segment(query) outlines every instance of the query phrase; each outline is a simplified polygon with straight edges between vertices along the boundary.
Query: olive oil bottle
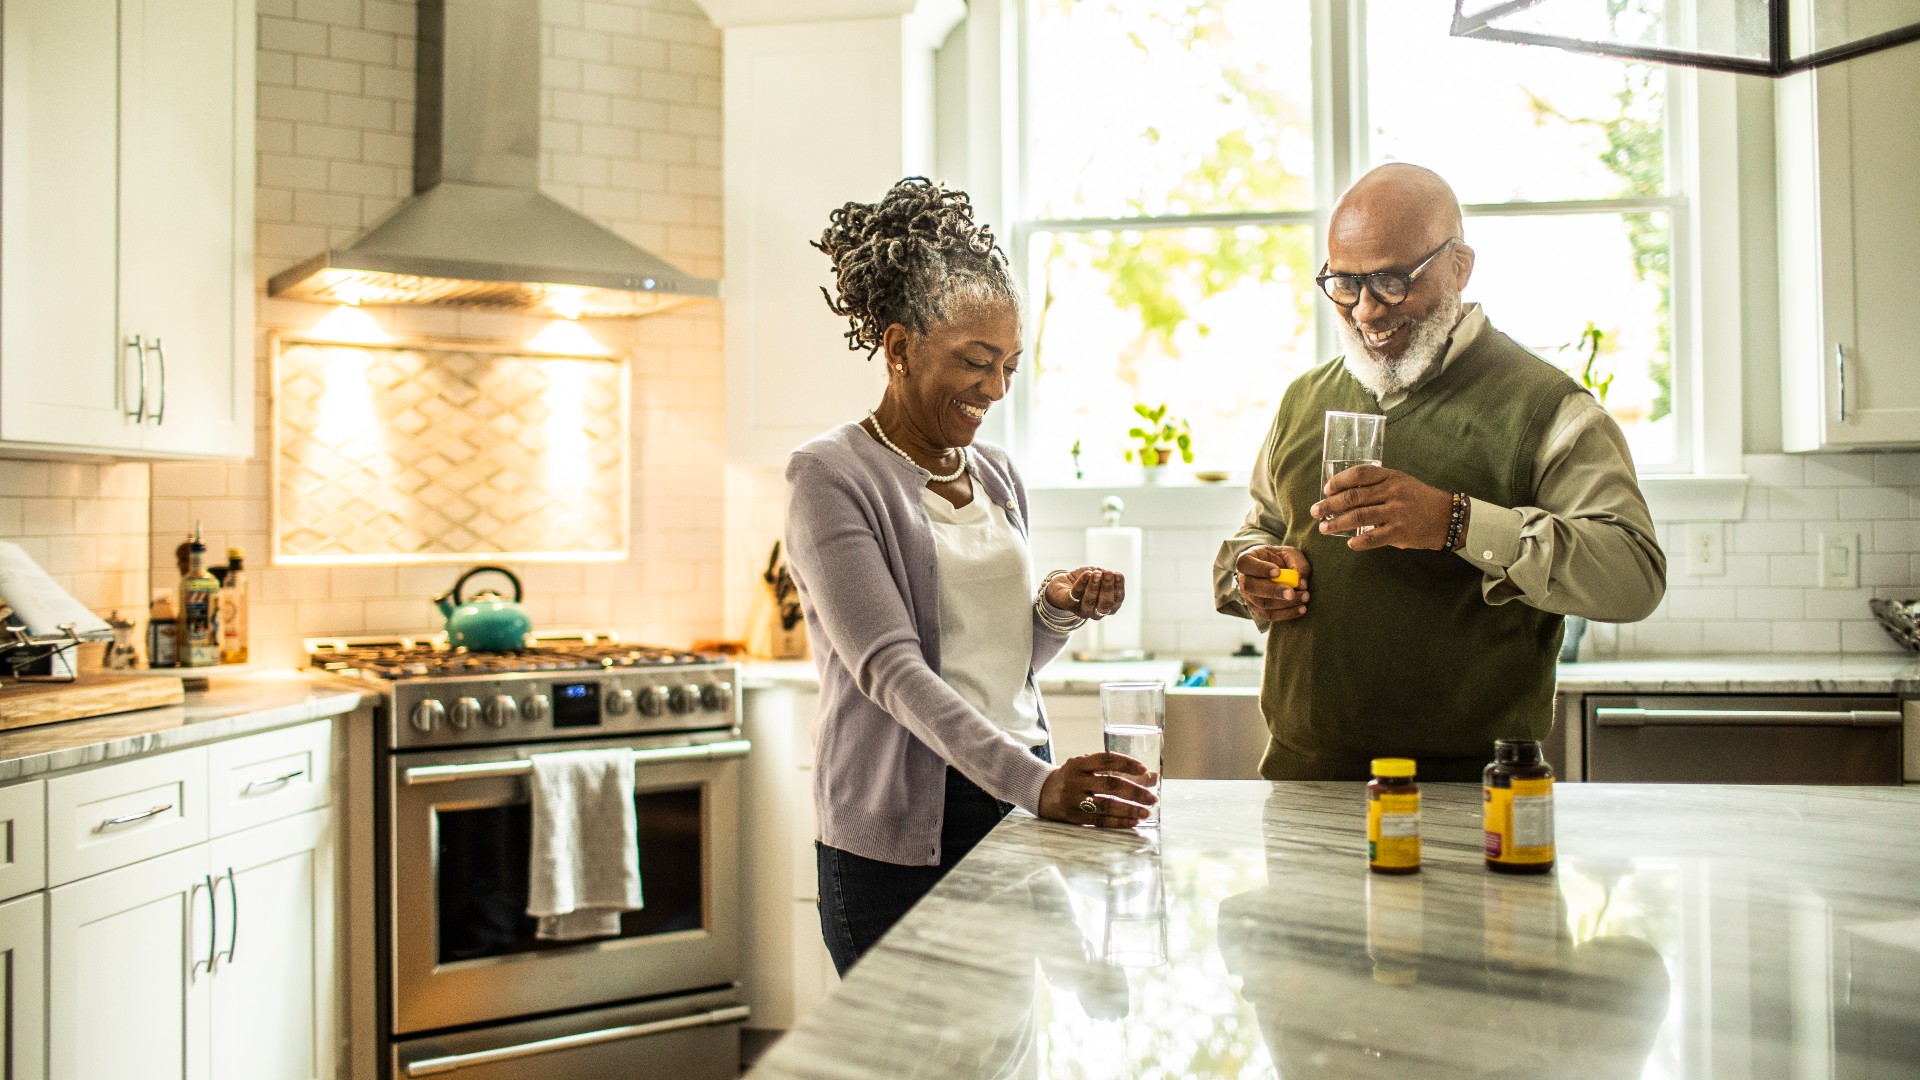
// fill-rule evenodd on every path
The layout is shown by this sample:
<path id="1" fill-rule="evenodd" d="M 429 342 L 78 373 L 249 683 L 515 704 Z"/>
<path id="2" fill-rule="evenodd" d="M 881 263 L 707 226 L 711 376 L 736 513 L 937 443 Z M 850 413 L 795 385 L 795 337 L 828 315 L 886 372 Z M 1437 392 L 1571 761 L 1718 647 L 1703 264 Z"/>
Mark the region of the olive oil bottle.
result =
<path id="1" fill-rule="evenodd" d="M 179 610 L 177 663 L 183 667 L 216 666 L 220 661 L 218 618 L 220 583 L 206 568 L 206 547 L 203 541 L 200 526 L 196 522 L 196 528 L 188 544 L 189 561 L 187 571 L 178 588 Z"/>

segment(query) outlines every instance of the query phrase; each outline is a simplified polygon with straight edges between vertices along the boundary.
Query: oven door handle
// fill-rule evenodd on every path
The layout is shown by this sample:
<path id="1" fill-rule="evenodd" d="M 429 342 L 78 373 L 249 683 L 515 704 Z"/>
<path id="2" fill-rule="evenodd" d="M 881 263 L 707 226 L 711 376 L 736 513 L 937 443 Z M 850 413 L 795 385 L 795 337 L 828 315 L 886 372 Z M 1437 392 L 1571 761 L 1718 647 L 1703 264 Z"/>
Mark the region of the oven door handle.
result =
<path id="1" fill-rule="evenodd" d="M 1887 727 L 1902 724 L 1902 713 L 1891 710 L 1828 710 L 1654 709 L 1600 707 L 1594 710 L 1595 725 L 1631 727 L 1673 725 Z"/>
<path id="2" fill-rule="evenodd" d="M 530 760 L 516 759 L 506 761 L 452 765 L 418 766 L 405 770 L 402 781 L 409 786 L 426 784 L 530 775 L 534 766 Z M 640 766 L 682 761 L 735 758 L 746 755 L 751 747 L 750 740 L 739 739 L 692 746 L 640 749 L 632 751 L 635 765 Z"/>
<path id="3" fill-rule="evenodd" d="M 409 1063 L 403 1069 L 408 1078 L 445 1074 L 465 1068 L 524 1058 L 542 1054 L 655 1035 L 693 1028 L 737 1023 L 750 1018 L 750 1008 L 741 1004 L 690 1015 L 632 1025 L 626 1025 L 486 1050 L 424 1059 Z"/>

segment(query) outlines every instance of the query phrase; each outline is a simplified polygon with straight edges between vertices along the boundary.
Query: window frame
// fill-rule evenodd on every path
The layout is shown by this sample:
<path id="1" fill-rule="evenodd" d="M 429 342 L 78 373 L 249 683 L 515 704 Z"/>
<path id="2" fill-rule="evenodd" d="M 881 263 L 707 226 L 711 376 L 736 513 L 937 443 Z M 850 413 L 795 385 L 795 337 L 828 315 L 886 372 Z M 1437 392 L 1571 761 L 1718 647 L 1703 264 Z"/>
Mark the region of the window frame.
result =
<path id="1" fill-rule="evenodd" d="M 1686 501 L 1692 520 L 1738 517 L 1744 505 L 1744 476 L 1739 475 L 1741 442 L 1740 275 L 1705 276 L 1701 253 L 1739 251 L 1739 209 L 1735 93 L 1731 76 L 1671 66 L 1666 69 L 1668 193 L 1603 200 L 1530 201 L 1468 204 L 1461 208 L 1468 218 L 1659 211 L 1670 215 L 1671 352 L 1675 461 L 1641 468 L 1643 487 L 1655 503 Z M 1035 232 L 1306 224 L 1323 243 L 1334 196 L 1348 187 L 1369 160 L 1365 34 L 1367 0 L 1311 0 L 1315 207 L 1307 210 L 1135 218 L 1029 218 L 1029 22 L 1032 0 L 973 0 L 971 11 L 993 30 L 970 47 L 1011 47 L 1014 62 L 998 66 L 1012 85 L 1011 93 L 972 94 L 972 106 L 992 106 L 1001 124 L 1000 155 L 1006 167 L 980 180 L 1000 181 L 995 200 L 1006 212 L 1008 249 L 1023 287 L 1030 289 L 1025 252 Z M 1034 368 L 1026 365 L 1006 419 L 1004 442 L 1023 460 L 1030 449 Z M 1339 349 L 1329 306 L 1314 311 L 1314 354 L 1329 358 Z M 1039 486 L 1084 486 L 1041 468 L 1034 477 Z M 1250 461 L 1230 474 L 1244 482 Z"/>

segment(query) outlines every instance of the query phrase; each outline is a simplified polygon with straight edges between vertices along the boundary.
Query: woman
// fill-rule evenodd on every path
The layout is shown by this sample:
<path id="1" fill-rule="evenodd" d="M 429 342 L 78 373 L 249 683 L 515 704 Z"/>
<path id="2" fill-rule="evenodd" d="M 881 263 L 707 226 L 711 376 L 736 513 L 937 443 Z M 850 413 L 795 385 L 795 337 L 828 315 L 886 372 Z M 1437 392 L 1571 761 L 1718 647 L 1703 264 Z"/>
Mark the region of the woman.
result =
<path id="1" fill-rule="evenodd" d="M 1091 567 L 1052 573 L 1036 595 L 1028 550 L 1025 492 L 1005 452 L 973 441 L 985 415 L 1009 390 L 1022 350 L 1019 300 L 1006 259 L 986 227 L 974 224 L 968 197 L 916 177 L 898 182 L 878 204 L 846 203 L 815 246 L 833 258 L 838 295 L 828 306 L 849 320 L 848 347 L 885 357 L 887 390 L 864 422 L 841 425 L 796 450 L 790 459 L 786 546 L 823 683 L 814 767 L 821 926 L 836 967 L 842 974 L 1015 805 L 1050 821 L 1127 828 L 1145 816 L 1153 779 L 1135 759 L 1102 752 L 1050 765 L 1047 727 L 1032 673 L 1059 652 L 1072 628 L 1118 609 L 1126 586 L 1119 574 Z"/>

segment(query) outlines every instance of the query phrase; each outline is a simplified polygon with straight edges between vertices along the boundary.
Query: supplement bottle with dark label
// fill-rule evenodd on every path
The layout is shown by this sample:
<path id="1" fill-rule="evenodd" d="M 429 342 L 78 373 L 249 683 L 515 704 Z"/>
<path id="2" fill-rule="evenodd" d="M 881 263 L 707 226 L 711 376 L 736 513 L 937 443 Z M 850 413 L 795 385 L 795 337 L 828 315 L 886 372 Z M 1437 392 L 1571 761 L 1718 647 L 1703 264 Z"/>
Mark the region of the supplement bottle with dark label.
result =
<path id="1" fill-rule="evenodd" d="M 1534 740 L 1497 740 L 1494 760 L 1483 772 L 1484 838 L 1486 866 L 1493 871 L 1522 874 L 1550 873 L 1554 864 L 1553 772 L 1542 756 L 1540 744 Z"/>
<path id="2" fill-rule="evenodd" d="M 1372 780 L 1367 786 L 1368 808 L 1368 854 L 1370 871 L 1387 874 L 1412 874 L 1420 869 L 1420 794 L 1415 778 L 1415 761 L 1402 758 L 1379 758 L 1371 761 Z"/>

